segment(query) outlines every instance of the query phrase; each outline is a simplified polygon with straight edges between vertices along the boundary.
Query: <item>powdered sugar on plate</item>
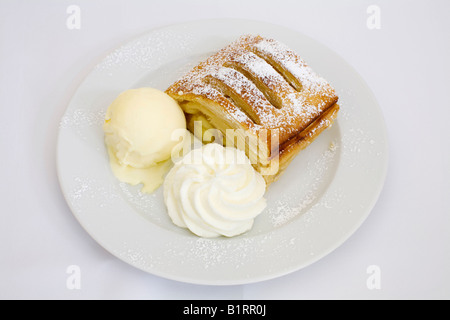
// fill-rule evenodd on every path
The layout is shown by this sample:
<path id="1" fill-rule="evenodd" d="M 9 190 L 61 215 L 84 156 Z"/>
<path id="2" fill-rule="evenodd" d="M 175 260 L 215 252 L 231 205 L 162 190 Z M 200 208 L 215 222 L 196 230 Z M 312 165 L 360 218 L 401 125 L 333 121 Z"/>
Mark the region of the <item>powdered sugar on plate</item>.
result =
<path id="1" fill-rule="evenodd" d="M 322 194 L 334 174 L 334 168 L 338 159 L 339 145 L 338 141 L 332 141 L 327 149 L 321 152 L 318 157 L 308 160 L 304 169 L 304 173 L 301 177 L 303 183 L 299 190 L 287 190 L 280 198 L 276 200 L 274 205 L 270 207 L 267 213 L 273 226 L 278 227 L 284 225 L 308 210 L 311 206 L 315 204 Z"/>
<path id="2" fill-rule="evenodd" d="M 165 30 L 159 30 L 146 37 L 142 37 L 130 43 L 121 46 L 114 50 L 100 63 L 96 66 L 96 70 L 104 72 L 109 70 L 113 70 L 122 66 L 132 67 L 133 66 L 139 69 L 150 69 L 165 60 L 165 52 L 170 51 L 174 46 L 180 55 L 188 54 L 192 48 L 192 42 L 190 37 L 184 36 Z"/>

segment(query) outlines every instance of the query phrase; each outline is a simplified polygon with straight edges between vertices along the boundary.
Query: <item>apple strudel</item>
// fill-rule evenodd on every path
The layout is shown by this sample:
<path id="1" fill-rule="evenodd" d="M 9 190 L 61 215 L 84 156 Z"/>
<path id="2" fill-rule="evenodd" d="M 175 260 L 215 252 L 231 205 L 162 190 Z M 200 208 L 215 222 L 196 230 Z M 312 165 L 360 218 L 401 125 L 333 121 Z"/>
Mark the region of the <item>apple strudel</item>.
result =
<path id="1" fill-rule="evenodd" d="M 281 174 L 298 152 L 310 144 L 323 130 L 331 125 L 337 115 L 339 108 L 335 91 L 327 81 L 314 73 L 301 57 L 281 43 L 275 40 L 252 35 L 245 35 L 200 63 L 169 87 L 166 92 L 179 103 L 186 116 L 188 129 L 204 142 L 211 142 L 211 137 L 227 146 L 233 146 L 245 151 L 256 170 L 262 174 L 268 186 Z"/>

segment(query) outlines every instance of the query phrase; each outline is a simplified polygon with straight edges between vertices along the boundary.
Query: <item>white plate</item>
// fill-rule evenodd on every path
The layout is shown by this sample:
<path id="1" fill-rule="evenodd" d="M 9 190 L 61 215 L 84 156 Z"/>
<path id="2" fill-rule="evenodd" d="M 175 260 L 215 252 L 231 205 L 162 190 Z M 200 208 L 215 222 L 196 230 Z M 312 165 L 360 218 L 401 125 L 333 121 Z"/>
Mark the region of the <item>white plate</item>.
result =
<path id="1" fill-rule="evenodd" d="M 323 257 L 344 242 L 363 222 L 376 202 L 383 185 L 387 168 L 387 143 L 384 122 L 378 105 L 371 91 L 353 68 L 332 51 L 314 40 L 292 30 L 261 22 L 228 19 L 200 21 L 171 26 L 151 31 L 114 50 L 101 61 L 78 88 L 60 124 L 57 155 L 58 173 L 62 190 L 69 205 L 77 219 L 90 235 L 109 252 L 126 262 L 147 272 L 175 280 L 203 284 L 243 284 L 277 277 L 302 268 Z M 277 39 L 298 52 L 316 71 L 333 84 L 338 93 L 341 109 L 334 125 L 297 156 L 277 182 L 271 185 L 267 193 L 268 207 L 256 220 L 253 229 L 246 234 L 233 238 L 202 239 L 172 224 L 166 213 L 161 190 L 151 195 L 141 194 L 138 187 L 131 187 L 118 181 L 111 173 L 103 140 L 102 125 L 106 109 L 118 94 L 126 89 L 148 86 L 163 90 L 181 75 L 204 58 L 245 33 L 259 34 Z"/>

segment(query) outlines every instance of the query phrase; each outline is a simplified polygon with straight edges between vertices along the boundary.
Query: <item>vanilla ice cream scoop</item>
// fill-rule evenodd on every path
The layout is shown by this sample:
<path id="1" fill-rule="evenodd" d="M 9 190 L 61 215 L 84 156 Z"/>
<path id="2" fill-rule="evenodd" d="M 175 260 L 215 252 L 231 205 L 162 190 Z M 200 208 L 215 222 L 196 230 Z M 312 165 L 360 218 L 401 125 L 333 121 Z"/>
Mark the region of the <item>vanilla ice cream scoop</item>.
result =
<path id="1" fill-rule="evenodd" d="M 136 168 L 145 168 L 154 165 L 159 162 L 166 160 L 170 157 L 172 148 L 178 143 L 171 139 L 173 131 L 181 128 L 186 129 L 186 121 L 183 112 L 175 100 L 163 92 L 159 90 L 151 88 L 142 88 L 138 89 L 131 89 L 123 92 L 115 99 L 109 107 L 106 114 L 104 127 L 105 137 L 105 142 L 112 151 L 121 165 L 127 165 Z"/>
<path id="2" fill-rule="evenodd" d="M 105 143 L 108 149 L 111 167 L 115 176 L 121 181 L 134 185 L 144 183 L 143 192 L 153 192 L 163 181 L 164 174 L 169 170 L 172 163 L 170 159 L 172 150 L 180 141 L 171 138 L 176 130 L 186 130 L 186 120 L 183 112 L 175 100 L 162 91 L 151 88 L 141 88 L 137 89 L 131 89 L 123 92 L 112 102 L 107 111 L 103 128 L 105 135 Z"/>

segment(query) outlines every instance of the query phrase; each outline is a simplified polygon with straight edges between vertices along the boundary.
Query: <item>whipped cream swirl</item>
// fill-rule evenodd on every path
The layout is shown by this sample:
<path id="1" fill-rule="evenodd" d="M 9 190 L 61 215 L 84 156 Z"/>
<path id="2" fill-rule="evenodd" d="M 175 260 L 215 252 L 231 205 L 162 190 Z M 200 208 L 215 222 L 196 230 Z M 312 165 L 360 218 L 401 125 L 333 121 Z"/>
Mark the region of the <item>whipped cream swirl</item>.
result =
<path id="1" fill-rule="evenodd" d="M 187 228 L 195 234 L 202 237 L 216 237 L 221 235 L 229 237 L 241 234 L 251 229 L 255 217 L 261 213 L 267 205 L 264 196 L 266 185 L 262 176 L 255 171 L 244 152 L 234 148 L 224 147 L 216 143 L 211 143 L 200 148 L 192 150 L 176 163 L 166 176 L 164 183 L 164 198 L 168 213 L 174 224 L 183 228 Z"/>

